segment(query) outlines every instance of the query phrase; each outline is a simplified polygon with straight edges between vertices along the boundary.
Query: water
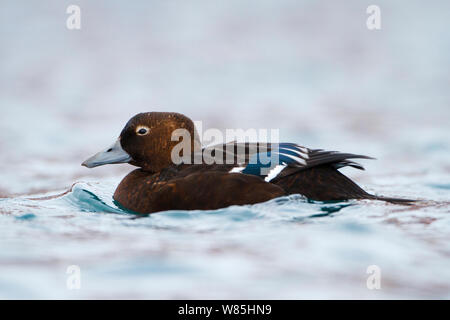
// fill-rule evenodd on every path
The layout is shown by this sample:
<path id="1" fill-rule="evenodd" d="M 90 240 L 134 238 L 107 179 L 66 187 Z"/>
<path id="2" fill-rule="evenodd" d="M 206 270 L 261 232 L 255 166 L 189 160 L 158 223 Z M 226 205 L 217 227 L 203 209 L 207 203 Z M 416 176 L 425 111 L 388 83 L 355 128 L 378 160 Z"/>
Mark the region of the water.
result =
<path id="1" fill-rule="evenodd" d="M 448 0 L 430 3 L 379 1 L 382 12 L 382 29 L 375 32 L 366 30 L 366 6 L 355 0 L 344 4 L 327 1 L 258 1 L 258 6 L 232 0 L 213 5 L 210 1 L 186 2 L 142 1 L 130 7 L 115 1 L 77 1 L 82 10 L 82 30 L 70 31 L 65 28 L 66 6 L 48 0 L 37 4 L 19 1 L 2 1 L 0 13 L 0 113 L 0 298 L 276 298 L 450 298 L 450 104 L 448 52 L 450 48 Z M 132 168 L 128 165 L 107 166 L 89 170 L 79 165 L 89 156 L 114 142 L 126 121 L 136 113 L 146 111 L 178 111 L 203 122 L 204 128 L 279 129 L 280 139 L 311 147 L 376 156 L 377 161 L 362 161 L 367 170 L 363 172 L 347 168 L 342 171 L 371 193 L 424 200 L 410 207 L 374 201 L 310 202 L 297 194 L 250 206 L 237 206 L 211 211 L 168 211 L 140 217 L 115 205 L 112 195 L 118 183 Z M 381 290 L 367 289 L 367 268 L 373 264 L 381 269 Z M 67 269 L 74 264 L 81 270 L 81 289 L 69 291 Z"/>
<path id="2" fill-rule="evenodd" d="M 246 206 L 237 206 L 211 211 L 171 211 L 145 216 L 125 212 L 115 205 L 112 199 L 113 185 L 96 183 L 76 183 L 69 192 L 60 195 L 38 198 L 22 197 L 0 200 L 0 206 L 4 214 L 0 215 L 0 227 L 2 236 L 0 297 L 7 298 L 296 298 L 449 298 L 450 268 L 448 241 L 449 216 L 448 203 L 436 202 L 421 204 L 411 207 L 391 205 L 372 201 L 353 201 L 326 203 L 309 201 L 298 195 L 274 199 L 265 203 Z M 370 290 L 366 288 L 367 268 L 371 265 L 380 266 L 382 274 L 382 290 Z M 66 269 L 71 265 L 78 265 L 81 271 L 81 290 L 68 290 Z"/>

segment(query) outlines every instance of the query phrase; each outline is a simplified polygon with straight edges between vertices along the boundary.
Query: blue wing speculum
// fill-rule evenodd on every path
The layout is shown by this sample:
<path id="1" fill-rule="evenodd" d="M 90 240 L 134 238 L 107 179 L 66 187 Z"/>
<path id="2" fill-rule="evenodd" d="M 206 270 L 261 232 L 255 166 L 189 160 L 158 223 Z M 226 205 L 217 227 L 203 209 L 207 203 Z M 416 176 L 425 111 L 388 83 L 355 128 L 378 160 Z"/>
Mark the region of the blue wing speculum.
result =
<path id="1" fill-rule="evenodd" d="M 305 169 L 324 164 L 329 164 L 333 166 L 337 169 L 348 166 L 363 170 L 365 169 L 359 164 L 348 159 L 356 158 L 373 159 L 373 158 L 361 155 L 346 153 L 342 153 L 335 151 L 325 151 L 321 149 L 309 149 L 293 143 L 280 143 L 278 144 L 272 144 L 262 152 L 256 152 L 248 157 L 248 162 L 243 164 L 239 167 L 235 167 L 229 172 L 239 172 L 245 174 L 257 175 L 263 178 L 268 182 L 277 177 L 288 167 L 300 170 Z"/>

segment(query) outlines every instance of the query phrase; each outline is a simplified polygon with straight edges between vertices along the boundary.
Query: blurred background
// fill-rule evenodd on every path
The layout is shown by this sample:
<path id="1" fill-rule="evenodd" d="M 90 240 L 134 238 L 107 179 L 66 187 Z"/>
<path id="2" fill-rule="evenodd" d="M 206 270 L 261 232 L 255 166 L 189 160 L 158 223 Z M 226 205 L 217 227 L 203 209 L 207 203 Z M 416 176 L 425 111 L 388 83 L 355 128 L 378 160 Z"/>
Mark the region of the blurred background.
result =
<path id="1" fill-rule="evenodd" d="M 307 146 L 367 154 L 379 158 L 377 162 L 366 163 L 369 169 L 379 168 L 386 173 L 402 171 L 408 174 L 412 168 L 428 169 L 431 161 L 448 171 L 448 161 L 435 153 L 449 148 L 450 116 L 449 66 L 450 34 L 448 26 L 450 3 L 446 1 L 395 1 L 377 1 L 381 11 L 381 30 L 368 30 L 366 8 L 373 2 L 361 1 L 211 1 L 134 1 L 132 5 L 119 1 L 1 1 L 0 32 L 2 42 L 0 53 L 1 134 L 0 139 L 0 194 L 5 196 L 65 187 L 83 175 L 108 175 L 119 168 L 98 168 L 94 173 L 78 166 L 86 157 L 110 144 L 130 117 L 139 112 L 152 111 L 176 111 L 203 122 L 204 127 L 227 128 L 279 128 L 282 141 L 291 140 Z M 68 30 L 66 9 L 71 3 L 81 7 L 81 30 Z"/>
<path id="2" fill-rule="evenodd" d="M 130 117 L 139 112 L 154 111 L 180 112 L 203 124 L 203 128 L 279 128 L 281 140 L 299 143 L 308 147 L 351 152 L 376 157 L 378 161 L 365 161 L 366 173 L 348 169 L 342 170 L 370 191 L 382 194 L 448 202 L 450 186 L 450 58 L 450 1 L 349 1 L 264 0 L 190 1 L 121 1 L 103 0 L 43 1 L 3 0 L 0 5 L 0 197 L 4 198 L 64 191 L 76 181 L 118 181 L 132 168 L 128 165 L 106 166 L 91 170 L 79 166 L 83 160 L 112 143 Z M 81 8 L 81 30 L 68 30 L 66 8 L 73 3 Z M 366 25 L 368 5 L 377 4 L 381 10 L 381 30 L 369 30 Z M 438 249 L 444 251 L 440 266 L 448 266 L 448 245 Z M 441 244 L 448 240 L 448 225 L 440 233 Z M 449 213 L 447 202 L 438 209 Z M 449 275 L 443 288 L 449 288 Z M 14 211 L 3 206 L 3 213 Z M 2 263 L 15 265 L 5 258 Z M 181 296 L 171 292 L 166 297 Z"/>

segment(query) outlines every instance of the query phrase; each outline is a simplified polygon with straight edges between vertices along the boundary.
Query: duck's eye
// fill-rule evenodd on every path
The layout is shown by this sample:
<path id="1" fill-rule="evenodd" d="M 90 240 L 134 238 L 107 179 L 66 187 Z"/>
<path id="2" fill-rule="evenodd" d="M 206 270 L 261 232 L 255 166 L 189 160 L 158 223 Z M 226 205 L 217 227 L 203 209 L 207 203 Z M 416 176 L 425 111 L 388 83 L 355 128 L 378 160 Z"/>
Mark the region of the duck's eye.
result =
<path id="1" fill-rule="evenodd" d="M 146 127 L 143 127 L 141 126 L 136 129 L 136 133 L 139 135 L 146 135 L 149 131 L 150 130 Z"/>

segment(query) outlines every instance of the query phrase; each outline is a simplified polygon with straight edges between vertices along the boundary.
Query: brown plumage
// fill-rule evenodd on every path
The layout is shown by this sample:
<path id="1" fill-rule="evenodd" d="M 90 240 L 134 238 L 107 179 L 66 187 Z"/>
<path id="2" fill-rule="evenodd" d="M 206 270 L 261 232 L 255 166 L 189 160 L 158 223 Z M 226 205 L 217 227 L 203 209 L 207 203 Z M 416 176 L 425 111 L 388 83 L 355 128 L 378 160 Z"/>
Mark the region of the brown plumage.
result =
<path id="1" fill-rule="evenodd" d="M 216 209 L 233 205 L 254 204 L 285 195 L 299 193 L 313 200 L 327 201 L 332 200 L 363 199 L 376 199 L 399 203 L 407 203 L 413 200 L 385 198 L 370 195 L 348 178 L 339 172 L 338 168 L 348 165 L 363 170 L 361 165 L 349 160 L 355 158 L 369 158 L 365 156 L 304 148 L 295 144 L 270 144 L 266 146 L 258 144 L 241 144 L 235 143 L 216 146 L 217 150 L 222 150 L 223 157 L 216 156 L 215 151 L 203 153 L 193 122 L 185 116 L 177 113 L 149 112 L 136 115 L 124 127 L 117 142 L 109 148 L 85 161 L 83 165 L 90 167 L 111 163 L 127 162 L 140 168 L 131 172 L 121 181 L 114 194 L 114 199 L 127 209 L 140 213 L 149 213 L 168 210 Z M 172 135 L 175 129 L 185 129 L 190 137 L 187 142 L 191 154 L 180 153 L 185 162 L 174 164 L 171 156 L 175 146 L 179 143 L 178 139 L 173 139 Z M 270 164 L 270 171 L 276 167 L 282 170 L 273 177 L 266 173 L 259 173 L 262 165 L 253 162 L 261 153 L 279 155 L 281 167 Z M 200 164 L 193 164 L 194 157 L 199 154 L 205 156 Z M 206 160 L 207 155 L 224 161 L 212 164 Z M 236 157 L 236 151 L 241 147 L 245 152 L 243 157 Z M 229 173 L 235 167 L 241 167 L 241 173 Z M 232 152 L 231 158 L 226 157 L 226 152 Z"/>
<path id="2" fill-rule="evenodd" d="M 223 208 L 232 205 L 252 204 L 269 200 L 286 194 L 284 190 L 278 186 L 266 182 L 258 177 L 212 170 L 205 170 L 199 167 L 193 172 L 189 170 L 179 170 L 172 168 L 175 172 L 171 175 L 165 172 L 150 174 L 140 169 L 135 170 L 125 177 L 119 185 L 113 198 L 126 208 L 141 213 L 147 213 L 168 210 L 190 210 L 199 209 L 203 210 Z"/>

